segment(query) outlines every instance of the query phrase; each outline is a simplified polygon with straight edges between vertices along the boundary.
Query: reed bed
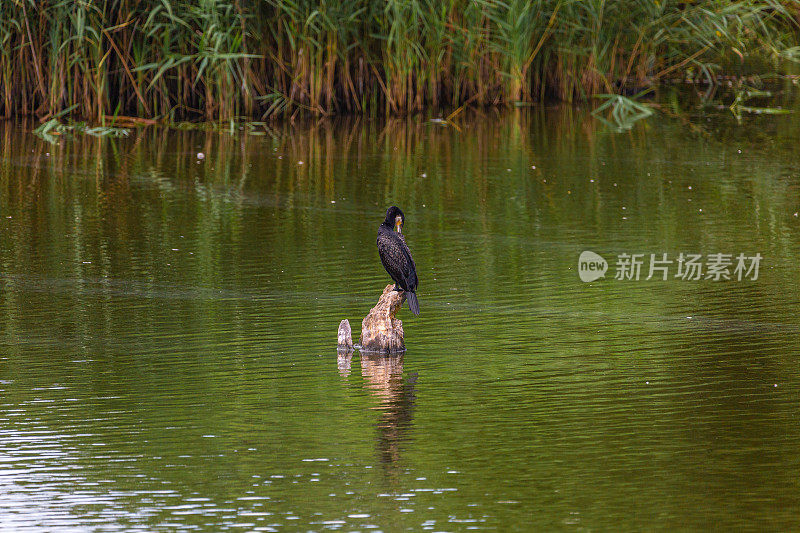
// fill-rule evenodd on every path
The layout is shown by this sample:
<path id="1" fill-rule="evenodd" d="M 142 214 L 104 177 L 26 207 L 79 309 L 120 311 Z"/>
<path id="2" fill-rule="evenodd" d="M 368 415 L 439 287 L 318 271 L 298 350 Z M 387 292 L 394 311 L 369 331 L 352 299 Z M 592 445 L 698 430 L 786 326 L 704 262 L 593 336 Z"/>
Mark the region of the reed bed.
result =
<path id="1" fill-rule="evenodd" d="M 463 106 L 501 105 L 555 98 L 567 101 L 586 99 L 593 95 L 630 93 L 674 77 L 713 80 L 721 73 L 739 75 L 746 69 L 773 73 L 800 59 L 800 0 L 381 0 L 304 1 L 299 0 L 1 0 L 0 5 L 0 116 L 29 115 L 49 119 L 69 110 L 69 115 L 101 126 L 121 123 L 132 126 L 142 119 L 228 121 L 289 116 L 355 113 L 403 115 L 429 109 L 457 109 Z"/>

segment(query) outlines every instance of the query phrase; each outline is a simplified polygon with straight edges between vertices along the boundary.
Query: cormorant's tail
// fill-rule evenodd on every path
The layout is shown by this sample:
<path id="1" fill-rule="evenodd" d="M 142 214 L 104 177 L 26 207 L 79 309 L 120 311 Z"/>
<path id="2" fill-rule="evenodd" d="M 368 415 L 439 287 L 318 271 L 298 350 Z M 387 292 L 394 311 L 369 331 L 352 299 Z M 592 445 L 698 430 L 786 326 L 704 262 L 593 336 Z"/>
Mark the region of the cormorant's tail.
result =
<path id="1" fill-rule="evenodd" d="M 414 315 L 419 315 L 419 305 L 417 297 L 415 293 L 407 291 L 405 294 L 408 301 L 409 307 L 411 311 L 412 311 Z"/>

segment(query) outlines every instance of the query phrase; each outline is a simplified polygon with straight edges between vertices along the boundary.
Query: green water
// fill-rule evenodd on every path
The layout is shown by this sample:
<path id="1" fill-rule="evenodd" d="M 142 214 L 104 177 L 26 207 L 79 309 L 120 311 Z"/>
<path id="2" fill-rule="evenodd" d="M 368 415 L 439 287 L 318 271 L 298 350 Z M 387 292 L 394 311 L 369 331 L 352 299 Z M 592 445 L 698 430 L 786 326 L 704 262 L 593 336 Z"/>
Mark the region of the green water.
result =
<path id="1" fill-rule="evenodd" d="M 747 116 L 740 125 L 724 111 L 648 119 L 626 133 L 612 133 L 581 109 L 541 108 L 463 116 L 459 131 L 415 119 L 390 121 L 351 120 L 279 127 L 259 136 L 147 129 L 120 139 L 74 138 L 52 145 L 11 124 L 0 127 L 0 529 L 14 531 L 352 531 L 797 529 L 800 525 L 800 316 L 800 164 L 797 157 L 800 124 L 795 116 Z M 389 280 L 378 260 L 374 237 L 386 208 L 395 203 L 406 212 L 405 233 L 418 267 L 421 316 L 402 311 L 408 351 L 402 356 L 338 358 L 335 346 L 338 321 L 348 317 L 355 329 Z M 674 260 L 681 253 L 762 255 L 757 280 L 676 280 L 646 280 L 647 260 L 640 281 L 613 279 L 619 253 L 667 254 Z M 585 284 L 578 278 L 578 255 L 590 249 L 610 262 L 605 279 Z"/>

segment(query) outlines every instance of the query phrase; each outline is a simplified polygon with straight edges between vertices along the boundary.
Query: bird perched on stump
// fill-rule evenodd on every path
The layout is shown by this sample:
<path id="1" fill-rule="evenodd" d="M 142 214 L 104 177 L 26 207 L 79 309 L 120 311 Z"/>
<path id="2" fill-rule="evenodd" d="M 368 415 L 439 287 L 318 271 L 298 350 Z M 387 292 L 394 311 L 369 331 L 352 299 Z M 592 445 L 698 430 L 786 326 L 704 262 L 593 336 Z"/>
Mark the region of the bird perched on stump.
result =
<path id="1" fill-rule="evenodd" d="M 402 234 L 402 229 L 404 222 L 404 215 L 398 207 L 392 206 L 387 211 L 385 220 L 378 228 L 377 245 L 381 261 L 385 269 L 395 282 L 395 290 L 404 291 L 410 309 L 415 315 L 419 315 L 419 305 L 416 294 L 418 282 L 414 260 Z"/>

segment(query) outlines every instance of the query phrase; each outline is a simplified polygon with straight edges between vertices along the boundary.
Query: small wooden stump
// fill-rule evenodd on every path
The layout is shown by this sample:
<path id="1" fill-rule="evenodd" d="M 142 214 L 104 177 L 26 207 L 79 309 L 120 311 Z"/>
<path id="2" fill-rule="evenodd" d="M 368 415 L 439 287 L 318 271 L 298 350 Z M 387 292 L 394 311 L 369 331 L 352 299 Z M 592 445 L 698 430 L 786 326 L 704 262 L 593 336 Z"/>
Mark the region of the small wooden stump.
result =
<path id="1" fill-rule="evenodd" d="M 363 320 L 360 346 L 362 351 L 372 352 L 393 353 L 405 351 L 404 336 L 402 321 L 395 317 L 405 300 L 405 294 L 401 291 L 394 291 L 394 284 L 388 284 L 384 290 L 378 302 Z"/>
<path id="2" fill-rule="evenodd" d="M 340 322 L 338 333 L 338 340 L 337 349 L 341 351 L 352 351 L 354 347 L 352 339 L 351 327 L 349 321 L 350 320 L 345 319 Z"/>

